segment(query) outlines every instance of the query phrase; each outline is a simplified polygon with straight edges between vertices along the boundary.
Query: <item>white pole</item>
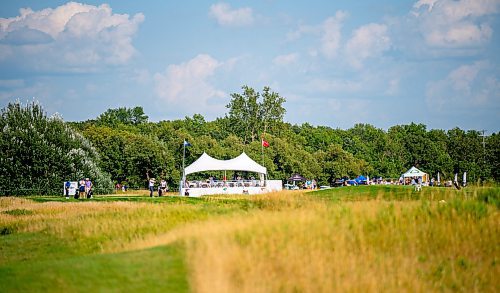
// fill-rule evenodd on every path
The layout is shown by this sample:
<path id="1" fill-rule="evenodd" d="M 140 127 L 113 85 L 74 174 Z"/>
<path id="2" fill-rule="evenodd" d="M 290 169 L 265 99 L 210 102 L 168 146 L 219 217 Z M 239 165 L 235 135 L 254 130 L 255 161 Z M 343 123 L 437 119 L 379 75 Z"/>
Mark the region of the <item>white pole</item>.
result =
<path id="1" fill-rule="evenodd" d="M 185 180 L 185 154 L 186 140 L 184 140 L 183 143 L 183 152 L 182 169 L 182 178 L 179 187 L 179 192 L 181 196 L 183 195 L 182 192 L 182 188 L 184 184 Z"/>
<path id="2" fill-rule="evenodd" d="M 261 146 L 262 162 L 262 166 L 264 166 L 264 140 L 262 135 L 261 140 Z"/>

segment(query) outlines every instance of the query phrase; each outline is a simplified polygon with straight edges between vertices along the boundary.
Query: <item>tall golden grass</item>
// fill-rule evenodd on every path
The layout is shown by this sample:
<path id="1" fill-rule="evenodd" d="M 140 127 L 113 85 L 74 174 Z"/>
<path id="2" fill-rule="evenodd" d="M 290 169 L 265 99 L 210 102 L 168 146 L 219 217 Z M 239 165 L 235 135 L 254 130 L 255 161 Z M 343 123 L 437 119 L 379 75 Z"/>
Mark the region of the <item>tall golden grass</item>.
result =
<path id="1" fill-rule="evenodd" d="M 57 202 L 37 203 L 19 198 L 0 198 L 0 227 L 11 227 L 15 233 L 24 232 L 47 233 L 64 240 L 89 253 L 117 252 L 127 250 L 139 250 L 175 242 L 185 244 L 191 289 L 196 292 L 324 292 L 347 291 L 498 291 L 500 245 L 498 207 L 477 201 L 477 193 L 425 192 L 420 200 L 416 200 L 410 191 L 400 200 L 391 200 L 395 196 L 382 192 L 357 200 L 334 202 L 300 192 L 282 192 L 256 196 L 214 196 L 205 198 L 206 203 L 224 203 L 218 205 L 170 203 L 160 204 L 121 202 Z M 30 212 L 18 216 L 3 212 L 21 208 Z"/>
<path id="2" fill-rule="evenodd" d="M 15 232 L 32 232 L 46 233 L 66 241 L 71 244 L 76 246 L 84 252 L 94 253 L 122 251 L 132 243 L 146 238 L 165 233 L 179 225 L 195 222 L 206 218 L 210 215 L 199 206 L 176 204 L 164 205 L 144 203 L 119 202 L 54 202 L 38 203 L 19 198 L 0 198 L 0 227 L 6 227 Z M 20 208 L 31 212 L 26 215 L 10 215 L 3 212 Z"/>
<path id="3" fill-rule="evenodd" d="M 191 270 L 191 283 L 196 292 L 325 292 L 348 291 L 424 291 L 454 290 L 465 291 L 496 291 L 498 287 L 499 227 L 499 212 L 493 207 L 486 207 L 476 202 L 401 202 L 365 201 L 332 205 L 316 202 L 295 208 L 272 211 L 266 210 L 238 216 L 222 221 L 203 223 L 203 232 L 187 239 L 188 260 Z"/>

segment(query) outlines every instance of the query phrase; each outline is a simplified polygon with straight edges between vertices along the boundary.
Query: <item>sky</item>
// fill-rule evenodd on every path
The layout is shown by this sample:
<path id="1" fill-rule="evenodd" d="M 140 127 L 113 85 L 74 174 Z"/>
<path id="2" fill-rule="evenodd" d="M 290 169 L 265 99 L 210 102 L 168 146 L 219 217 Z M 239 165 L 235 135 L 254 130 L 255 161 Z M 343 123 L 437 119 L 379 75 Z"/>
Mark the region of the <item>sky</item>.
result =
<path id="1" fill-rule="evenodd" d="M 174 120 L 201 113 L 208 121 L 225 116 L 232 93 L 242 93 L 241 87 L 247 85 L 260 92 L 266 85 L 286 99 L 285 121 L 295 124 L 306 123 L 347 129 L 358 123 L 367 123 L 386 130 L 392 126 L 414 122 L 426 124 L 428 129 L 450 129 L 455 128 L 483 130 L 490 133 L 500 131 L 500 0 L 436 0 L 296 1 L 270 0 L 236 1 L 89 1 L 83 2 L 3 0 L 0 5 L 0 108 L 14 101 L 39 101 L 50 115 L 58 113 L 67 121 L 80 121 L 95 118 L 110 108 L 142 106 L 151 121 Z"/>

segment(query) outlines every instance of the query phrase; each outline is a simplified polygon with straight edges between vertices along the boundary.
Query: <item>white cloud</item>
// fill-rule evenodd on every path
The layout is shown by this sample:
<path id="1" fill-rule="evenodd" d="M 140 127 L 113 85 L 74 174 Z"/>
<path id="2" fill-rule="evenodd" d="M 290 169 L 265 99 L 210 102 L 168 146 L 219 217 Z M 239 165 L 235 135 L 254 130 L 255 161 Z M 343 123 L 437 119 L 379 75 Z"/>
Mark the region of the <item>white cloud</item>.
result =
<path id="1" fill-rule="evenodd" d="M 300 39 L 303 35 L 314 34 L 318 34 L 322 31 L 320 26 L 314 26 L 310 25 L 300 24 L 297 30 L 293 31 L 287 33 L 287 40 L 290 41 L 294 41 Z"/>
<path id="2" fill-rule="evenodd" d="M 294 63 L 298 60 L 299 54 L 297 53 L 289 53 L 291 54 L 280 55 L 274 58 L 273 61 L 274 64 L 280 66 L 285 66 Z"/>
<path id="3" fill-rule="evenodd" d="M 346 13 L 341 11 L 337 11 L 335 17 L 330 17 L 324 22 L 322 27 L 323 29 L 323 34 L 321 40 L 321 49 L 323 54 L 328 58 L 332 58 L 336 57 L 338 50 L 340 46 L 341 36 L 341 29 L 343 20 L 347 17 Z"/>
<path id="4" fill-rule="evenodd" d="M 429 0 L 420 0 L 414 6 L 412 13 L 415 19 L 419 29 L 427 45 L 438 48 L 448 48 L 477 47 L 489 41 L 492 37 L 493 31 L 485 16 L 496 14 L 500 11 L 500 1 L 496 0 L 462 0 L 458 1 L 450 0 L 443 0 L 439 1 Z"/>
<path id="5" fill-rule="evenodd" d="M 226 96 L 224 92 L 215 88 L 209 80 L 223 64 L 207 54 L 201 54 L 187 62 L 177 65 L 169 65 L 164 73 L 156 73 L 154 76 L 156 94 L 165 101 L 172 105 L 185 109 L 193 108 L 198 112 L 206 110 L 205 107 L 209 106 L 209 100 L 213 98 L 220 98 Z"/>
<path id="6" fill-rule="evenodd" d="M 337 11 L 334 16 L 329 17 L 320 25 L 310 25 L 300 24 L 297 30 L 289 32 L 287 35 L 287 41 L 295 41 L 307 35 L 314 35 L 320 37 L 320 41 L 319 52 L 323 54 L 326 58 L 331 59 L 335 58 L 337 56 L 341 43 L 341 39 L 342 35 L 341 30 L 343 22 L 348 16 L 348 13 L 341 11 Z M 310 51 L 310 56 L 315 56 L 319 51 L 315 49 Z"/>
<path id="7" fill-rule="evenodd" d="M 458 108 L 468 108 L 472 106 L 484 106 L 488 102 L 495 104 L 500 102 L 500 81 L 490 72 L 490 68 L 485 61 L 479 61 L 469 65 L 463 65 L 451 71 L 446 78 L 428 83 L 426 93 L 426 99 L 428 106 L 432 109 L 440 110 Z"/>
<path id="8" fill-rule="evenodd" d="M 27 85 L 24 81 L 20 82 L 14 82 L 14 84 L 6 84 L 9 89 L 0 91 L 0 101 L 3 104 L 7 104 L 7 102 L 19 99 L 24 102 L 25 99 L 29 99 L 34 97 L 39 100 L 43 101 L 48 98 L 50 98 L 53 93 L 53 89 L 50 88 L 52 87 L 44 82 L 37 82 L 31 85 Z M 50 108 L 52 105 L 46 105 Z M 48 103 L 44 103 L 44 105 Z"/>
<path id="9" fill-rule="evenodd" d="M 219 25 L 226 26 L 245 26 L 253 24 L 254 20 L 253 12 L 251 8 L 247 7 L 238 9 L 232 9 L 230 5 L 226 3 L 219 3 L 213 4 L 210 8 L 209 15 L 215 19 Z"/>
<path id="10" fill-rule="evenodd" d="M 0 89 L 1 87 L 10 88 L 15 88 L 22 87 L 26 84 L 25 83 L 23 79 L 10 79 L 6 80 L 0 80 Z"/>
<path id="11" fill-rule="evenodd" d="M 362 26 L 354 31 L 351 38 L 348 41 L 345 48 L 345 52 L 349 62 L 354 68 L 361 68 L 363 60 L 368 58 L 380 56 L 385 51 L 389 49 L 392 44 L 387 32 L 387 25 L 372 23 L 367 25 Z"/>
<path id="12" fill-rule="evenodd" d="M 389 80 L 387 89 L 385 92 L 386 95 L 393 96 L 399 93 L 400 89 L 400 79 L 398 78 L 394 78 L 390 80 Z"/>
<path id="13" fill-rule="evenodd" d="M 347 79 L 331 79 L 333 80 L 319 78 L 315 78 L 306 84 L 306 88 L 312 91 L 322 92 L 345 93 L 357 93 L 363 89 L 363 82 Z"/>
<path id="14" fill-rule="evenodd" d="M 477 62 L 472 65 L 462 65 L 448 74 L 448 80 L 455 91 L 461 91 L 469 94 L 471 90 L 471 86 L 473 82 L 476 78 L 480 70 L 486 67 L 486 62 Z"/>
<path id="15" fill-rule="evenodd" d="M 431 11 L 434 5 L 438 0 L 420 0 L 416 2 L 413 7 L 416 10 L 414 11 L 415 15 L 418 15 L 418 12 L 417 12 L 421 7 L 426 6 L 427 6 L 427 11 Z"/>
<path id="16" fill-rule="evenodd" d="M 136 51 L 132 44 L 132 39 L 144 17 L 140 12 L 132 17 L 126 14 L 114 14 L 108 4 L 96 6 L 70 2 L 53 9 L 49 8 L 38 11 L 34 11 L 29 8 L 20 10 L 20 15 L 10 18 L 0 18 L 0 42 L 7 51 L 8 59 L 13 60 L 26 70 L 63 71 L 83 71 L 94 70 L 106 65 L 117 65 L 126 63 L 132 58 Z"/>

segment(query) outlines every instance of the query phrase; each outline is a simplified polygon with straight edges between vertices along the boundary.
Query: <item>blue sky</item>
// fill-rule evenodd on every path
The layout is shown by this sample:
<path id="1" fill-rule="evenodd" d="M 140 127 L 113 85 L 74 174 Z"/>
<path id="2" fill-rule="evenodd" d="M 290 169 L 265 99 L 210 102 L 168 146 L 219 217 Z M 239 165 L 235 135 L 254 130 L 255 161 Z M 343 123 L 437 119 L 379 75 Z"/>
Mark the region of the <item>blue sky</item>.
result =
<path id="1" fill-rule="evenodd" d="M 260 91 L 268 85 L 287 99 L 285 120 L 292 123 L 308 123 L 346 129 L 357 123 L 369 123 L 384 129 L 397 124 L 424 123 L 430 128 L 450 129 L 457 126 L 464 129 L 485 129 L 490 133 L 500 131 L 500 0 L 338 1 L 282 1 L 274 0 L 252 1 L 92 1 L 79 2 L 22 1 L 2 1 L 0 12 L 0 107 L 16 100 L 26 101 L 36 97 L 50 114 L 58 112 L 68 121 L 91 119 L 110 108 L 142 106 L 152 121 L 177 119 L 199 113 L 209 120 L 224 116 L 231 93 L 241 92 L 241 86 L 248 85 Z"/>

